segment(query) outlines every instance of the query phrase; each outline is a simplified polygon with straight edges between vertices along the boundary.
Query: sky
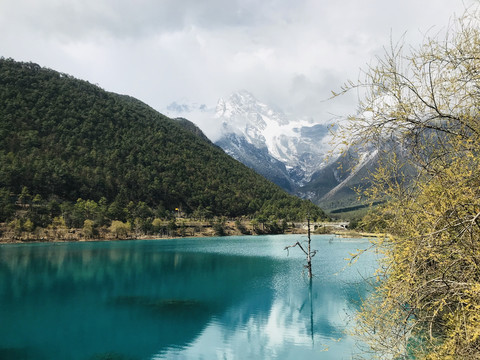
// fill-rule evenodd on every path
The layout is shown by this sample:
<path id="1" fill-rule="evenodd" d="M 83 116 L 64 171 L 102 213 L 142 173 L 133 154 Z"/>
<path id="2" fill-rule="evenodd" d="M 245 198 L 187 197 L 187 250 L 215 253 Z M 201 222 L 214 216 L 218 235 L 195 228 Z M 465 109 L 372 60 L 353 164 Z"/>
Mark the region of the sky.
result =
<path id="1" fill-rule="evenodd" d="M 227 98 L 233 92 L 246 89 L 263 102 L 281 109 L 292 116 L 310 118 L 317 122 L 327 122 L 355 111 L 357 96 L 353 93 L 330 101 L 331 91 L 338 91 L 344 82 L 357 79 L 361 70 L 383 53 L 383 49 L 404 36 L 407 44 L 419 44 L 425 36 L 444 30 L 455 16 L 460 16 L 473 0 L 194 0 L 0 0 L 0 56 L 21 61 L 30 61 L 93 83 L 108 91 L 134 96 L 162 113 L 171 102 L 204 104 L 213 109 L 220 97 Z M 201 119 L 190 118 L 206 130 Z"/>

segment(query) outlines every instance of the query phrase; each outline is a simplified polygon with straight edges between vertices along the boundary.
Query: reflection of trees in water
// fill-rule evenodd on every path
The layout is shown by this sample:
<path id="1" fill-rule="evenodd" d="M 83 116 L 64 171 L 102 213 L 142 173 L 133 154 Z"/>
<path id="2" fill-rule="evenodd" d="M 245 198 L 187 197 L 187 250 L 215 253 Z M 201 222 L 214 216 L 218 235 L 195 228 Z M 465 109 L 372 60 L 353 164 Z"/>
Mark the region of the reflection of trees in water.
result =
<path id="1" fill-rule="evenodd" d="M 0 292 L 3 296 L 22 297 L 37 291 L 48 292 L 68 287 L 70 295 L 75 291 L 99 290 L 105 293 L 136 290 L 144 295 L 161 295 L 163 291 L 171 294 L 172 291 L 180 296 L 202 297 L 220 300 L 217 292 L 227 297 L 239 291 L 238 284 L 246 284 L 257 279 L 271 276 L 273 263 L 267 260 L 259 261 L 255 258 L 192 253 L 170 252 L 146 252 L 131 248 L 117 248 L 87 249 L 75 248 L 71 249 L 67 246 L 50 246 L 48 247 L 23 247 L 14 251 L 0 252 Z M 220 289 L 217 284 L 223 284 Z"/>
<path id="2" fill-rule="evenodd" d="M 312 277 L 309 277 L 308 282 L 308 298 L 305 299 L 299 310 L 301 312 L 303 312 L 305 307 L 306 308 L 310 311 L 310 336 L 312 341 L 312 345 L 313 347 L 315 342 L 314 339 L 314 317 L 313 296 L 312 292 L 313 286 L 313 281 Z"/>
<path id="3" fill-rule="evenodd" d="M 310 327 L 312 342 L 312 346 L 314 346 L 314 323 L 313 306 L 312 286 L 313 287 L 312 279 L 310 276 L 309 281 L 309 294 L 310 314 Z"/>
<path id="4" fill-rule="evenodd" d="M 33 338 L 32 348 L 54 341 L 56 354 L 67 354 L 74 351 L 86 358 L 94 353 L 107 353 L 112 350 L 130 357 L 150 357 L 156 353 L 166 353 L 173 347 L 188 350 L 193 344 L 205 341 L 214 349 L 220 344 L 227 344 L 242 354 L 251 350 L 254 358 L 268 357 L 275 347 L 277 352 L 290 351 L 292 345 L 321 348 L 327 339 L 343 337 L 342 316 L 367 289 L 348 283 L 346 275 L 336 279 L 318 265 L 318 273 L 310 281 L 298 271 L 301 259 L 222 255 L 171 250 L 166 252 L 149 242 L 141 243 L 122 242 L 117 244 L 101 243 L 18 247 L 0 251 L 0 304 L 18 304 L 35 322 L 15 318 L 16 327 L 7 329 L 0 324 L 0 337 L 5 341 L 16 338 Z M 0 308 L 0 319 L 6 319 L 7 313 L 7 306 Z M 217 343 L 213 344 L 207 339 L 210 335 Z"/>
<path id="5" fill-rule="evenodd" d="M 212 317 L 221 315 L 236 302 L 249 298 L 256 288 L 261 287 L 268 289 L 276 262 L 267 258 L 260 258 L 177 252 L 143 251 L 127 246 L 123 248 L 103 246 L 97 249 L 89 244 L 86 249 L 76 246 L 21 247 L 0 253 L 0 301 L 3 305 L 19 303 L 28 310 L 36 311 L 37 323 L 24 323 L 8 331 L 6 337 L 27 339 L 32 335 L 49 342 L 58 335 L 59 354 L 63 345 L 65 353 L 73 351 L 69 343 L 88 343 L 92 351 L 102 352 L 110 347 L 114 349 L 118 348 L 127 354 L 132 351 L 133 344 L 142 343 L 135 351 L 147 356 L 168 345 L 184 346 L 198 336 Z M 50 324 L 41 330 L 32 328 L 41 323 Z M 86 348 L 77 348 L 78 353 L 86 352 Z M 0 333 L 7 332 L 0 323 Z M 55 328 L 65 329 L 60 335 Z M 1 308 L 0 318 L 4 319 Z M 87 326 L 88 332 L 82 331 Z"/>

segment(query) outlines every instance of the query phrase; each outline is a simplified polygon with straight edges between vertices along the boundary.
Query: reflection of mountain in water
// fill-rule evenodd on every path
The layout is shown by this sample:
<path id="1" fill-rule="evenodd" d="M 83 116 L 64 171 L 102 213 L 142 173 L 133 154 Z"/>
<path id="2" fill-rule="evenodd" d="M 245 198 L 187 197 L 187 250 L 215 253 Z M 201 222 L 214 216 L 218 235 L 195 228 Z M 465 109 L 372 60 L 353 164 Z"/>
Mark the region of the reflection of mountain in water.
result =
<path id="1" fill-rule="evenodd" d="M 239 244 L 223 240 L 217 244 L 226 248 L 233 244 L 240 253 L 249 245 L 252 252 L 239 256 L 230 247 L 227 253 L 214 253 L 199 245 L 201 240 L 192 241 L 187 247 L 176 247 L 177 242 L 151 241 L 0 247 L 0 354 L 26 354 L 24 358 L 47 359 L 97 359 L 102 358 L 145 359 L 154 357 L 160 359 L 177 358 L 188 359 L 229 357 L 233 354 L 242 358 L 267 358 L 278 355 L 278 359 L 301 358 L 300 353 L 309 356 L 322 350 L 324 343 L 333 348 L 338 343 L 331 340 L 343 337 L 344 314 L 352 309 L 351 300 L 366 292 L 365 286 L 351 287 L 349 274 L 332 275 L 344 265 L 333 265 L 333 261 L 343 259 L 343 255 L 332 255 L 332 249 L 338 248 L 325 243 L 316 258 L 317 275 L 314 280 L 311 293 L 301 273 L 303 258 L 264 255 L 273 249 L 283 249 L 282 237 L 277 237 L 275 242 L 261 246 L 261 240 Z M 345 346 L 343 339 L 338 346 Z"/>
<path id="2" fill-rule="evenodd" d="M 171 347 L 159 353 L 154 359 L 192 359 L 231 358 L 232 354 L 241 354 L 243 359 L 300 359 L 318 356 L 322 359 L 340 359 L 346 348 L 354 349 L 353 340 L 345 335 L 345 325 L 354 313 L 361 299 L 367 296 L 369 289 L 358 273 L 354 277 L 360 277 L 352 281 L 351 268 L 343 272 L 337 265 L 333 268 L 328 266 L 332 259 L 328 260 L 329 253 L 325 252 L 322 259 L 315 264 L 317 272 L 310 289 L 308 281 L 300 273 L 298 262 L 283 262 L 284 274 L 277 274 L 272 278 L 273 294 L 267 289 L 253 294 L 253 296 L 236 301 L 223 315 L 211 321 L 198 338 L 187 347 L 181 348 Z M 322 269 L 321 263 L 328 265 Z"/>
<path id="3" fill-rule="evenodd" d="M 0 325 L 0 344 L 14 343 L 16 339 L 29 339 L 30 346 L 37 349 L 46 358 L 85 359 L 71 354 L 81 354 L 88 350 L 92 354 L 112 351 L 141 358 L 150 356 L 168 345 L 184 346 L 198 336 L 211 317 L 224 313 L 231 304 L 245 298 L 258 287 L 271 282 L 273 261 L 248 257 L 185 253 L 139 251 L 135 248 L 72 249 L 66 246 L 18 248 L 19 256 L 1 257 L 0 314 L 3 324 L 15 324 L 14 328 Z M 12 307 L 29 314 L 16 318 L 12 312 L 1 311 Z M 267 287 L 262 287 L 262 291 L 269 291 Z M 22 305 L 15 307 L 19 301 Z"/>

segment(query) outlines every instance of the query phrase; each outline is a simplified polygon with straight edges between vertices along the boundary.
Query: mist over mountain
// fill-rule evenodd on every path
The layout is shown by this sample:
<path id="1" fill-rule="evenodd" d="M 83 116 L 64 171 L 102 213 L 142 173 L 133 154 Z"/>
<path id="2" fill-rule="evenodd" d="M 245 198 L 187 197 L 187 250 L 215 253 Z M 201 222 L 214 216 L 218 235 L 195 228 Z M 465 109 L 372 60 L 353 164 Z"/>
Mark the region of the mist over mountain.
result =
<path id="1" fill-rule="evenodd" d="M 228 154 L 291 193 L 331 208 L 342 206 L 350 206 L 358 200 L 354 189 L 368 182 L 368 174 L 376 167 L 377 152 L 373 149 L 350 149 L 343 155 L 332 153 L 334 124 L 319 123 L 311 119 L 294 117 L 283 112 L 279 107 L 265 104 L 244 90 L 233 93 L 228 97 L 219 99 L 215 109 L 195 104 L 171 104 L 169 108 L 188 118 L 197 118 L 200 111 L 204 117 L 208 115 L 210 123 L 207 130 L 216 135 L 211 140 Z"/>

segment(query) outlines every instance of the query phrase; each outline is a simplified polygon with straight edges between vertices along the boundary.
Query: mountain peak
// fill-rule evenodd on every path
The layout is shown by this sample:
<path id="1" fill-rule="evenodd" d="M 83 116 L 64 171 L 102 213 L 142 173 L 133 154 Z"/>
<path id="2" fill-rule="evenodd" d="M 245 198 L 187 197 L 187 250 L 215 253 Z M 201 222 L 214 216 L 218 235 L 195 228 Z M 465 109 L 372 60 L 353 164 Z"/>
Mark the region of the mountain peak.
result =
<path id="1" fill-rule="evenodd" d="M 309 180 L 310 176 L 322 166 L 327 151 L 325 138 L 329 135 L 328 126 L 314 123 L 311 119 L 301 119 L 287 116 L 283 111 L 274 108 L 260 101 L 247 91 L 241 90 L 230 95 L 228 99 L 220 98 L 217 105 L 215 118 L 222 120 L 223 141 L 220 141 L 222 147 L 227 147 L 228 141 L 233 134 L 244 139 L 246 143 L 250 144 L 261 151 L 267 150 L 272 162 L 279 161 L 285 165 L 285 171 L 290 173 L 289 177 L 292 182 L 301 184 Z M 238 149 L 228 148 L 228 152 L 238 159 L 245 161 L 245 155 L 235 154 Z M 261 172 L 260 165 L 257 171 Z"/>
<path id="2" fill-rule="evenodd" d="M 266 126 L 266 121 L 273 121 L 281 125 L 284 125 L 288 123 L 288 119 L 283 112 L 277 110 L 273 110 L 270 106 L 260 101 L 253 95 L 249 92 L 245 90 L 241 90 L 231 94 L 227 100 L 220 98 L 217 104 L 216 113 L 216 118 L 222 118 L 226 123 L 233 122 L 243 119 L 246 125 L 249 120 L 254 122 L 256 126 Z"/>

